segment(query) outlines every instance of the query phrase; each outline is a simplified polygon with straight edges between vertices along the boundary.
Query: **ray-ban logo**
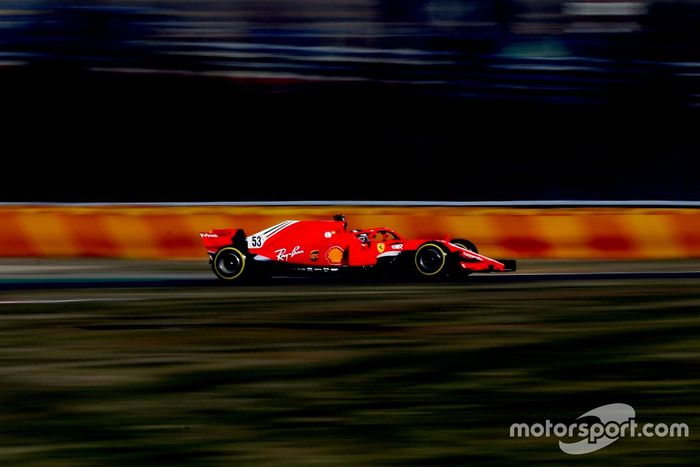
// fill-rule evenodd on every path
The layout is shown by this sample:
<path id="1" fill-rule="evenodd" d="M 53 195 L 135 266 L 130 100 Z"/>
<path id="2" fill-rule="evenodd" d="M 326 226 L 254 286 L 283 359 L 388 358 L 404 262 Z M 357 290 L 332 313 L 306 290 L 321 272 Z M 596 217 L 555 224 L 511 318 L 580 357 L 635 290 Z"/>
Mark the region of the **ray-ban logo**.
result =
<path id="1" fill-rule="evenodd" d="M 524 423 L 513 423 L 510 427 L 510 437 L 549 437 L 554 436 L 559 438 L 559 447 L 565 453 L 573 455 L 587 454 L 602 449 L 623 437 L 689 437 L 689 426 L 684 423 L 673 423 L 669 425 L 662 423 L 653 423 L 637 424 L 635 409 L 629 405 L 621 403 L 614 403 L 595 408 L 577 417 L 577 421 L 569 424 L 559 423 L 553 423 L 548 419 L 543 423 L 528 424 Z M 578 439 L 570 442 L 561 441 L 561 438 Z"/>

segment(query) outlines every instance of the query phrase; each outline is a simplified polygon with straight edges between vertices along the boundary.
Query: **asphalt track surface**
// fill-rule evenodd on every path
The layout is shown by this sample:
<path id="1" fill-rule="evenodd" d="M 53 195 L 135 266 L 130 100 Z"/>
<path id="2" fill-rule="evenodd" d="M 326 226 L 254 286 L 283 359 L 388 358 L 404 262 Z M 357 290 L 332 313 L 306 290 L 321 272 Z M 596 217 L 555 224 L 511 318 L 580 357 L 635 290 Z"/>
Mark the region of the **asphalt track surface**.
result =
<path id="1" fill-rule="evenodd" d="M 174 261 L 64 260 L 7 260 L 0 260 L 0 290 L 16 290 L 76 288 L 173 287 L 209 287 L 219 285 L 230 286 L 215 279 L 205 260 Z M 557 261 L 528 260 L 519 262 L 519 272 L 474 274 L 455 283 L 480 285 L 530 282 L 659 279 L 664 280 L 700 278 L 700 261 L 593 261 L 589 260 L 573 261 Z M 342 277 L 335 274 L 318 274 L 309 276 L 275 276 L 263 283 L 247 284 L 251 286 L 269 287 L 299 284 L 308 285 L 339 285 L 368 284 L 413 286 L 416 282 L 379 281 L 359 275 L 351 277 Z"/>
<path id="2" fill-rule="evenodd" d="M 470 276 L 465 282 L 432 284 L 278 278 L 265 284 L 231 287 L 214 280 L 205 260 L 174 262 L 77 260 L 2 260 L 0 264 L 0 457 L 5 465 L 497 465 L 553 464 L 693 465 L 700 447 L 696 432 L 700 424 L 700 261 L 614 262 L 572 261 L 522 261 L 517 273 Z M 517 422 L 573 422 L 580 414 L 609 403 L 625 403 L 635 407 L 638 422 L 689 424 L 689 438 L 620 439 L 599 452 L 573 457 L 560 452 L 556 438 L 509 438 L 509 426 Z"/>

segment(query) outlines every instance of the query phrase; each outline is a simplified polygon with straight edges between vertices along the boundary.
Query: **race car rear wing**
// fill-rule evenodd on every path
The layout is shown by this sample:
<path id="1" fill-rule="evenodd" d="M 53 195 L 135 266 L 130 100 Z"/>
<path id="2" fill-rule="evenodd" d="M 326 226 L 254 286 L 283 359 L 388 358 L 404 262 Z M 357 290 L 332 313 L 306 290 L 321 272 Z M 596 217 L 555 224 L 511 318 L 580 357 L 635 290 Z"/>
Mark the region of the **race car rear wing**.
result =
<path id="1" fill-rule="evenodd" d="M 210 253 L 214 251 L 214 253 L 224 246 L 233 245 L 244 248 L 247 252 L 245 232 L 241 229 L 215 229 L 207 232 L 201 232 L 199 233 L 205 247 Z"/>

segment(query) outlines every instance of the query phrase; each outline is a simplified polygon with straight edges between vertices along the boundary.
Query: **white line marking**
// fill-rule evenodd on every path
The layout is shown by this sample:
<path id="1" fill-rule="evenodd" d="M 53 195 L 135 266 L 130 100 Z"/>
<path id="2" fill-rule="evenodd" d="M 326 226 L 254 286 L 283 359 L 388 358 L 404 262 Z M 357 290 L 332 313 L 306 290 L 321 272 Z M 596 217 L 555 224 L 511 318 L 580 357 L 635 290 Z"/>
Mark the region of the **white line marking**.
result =
<path id="1" fill-rule="evenodd" d="M 700 271 L 693 270 L 689 271 L 613 271 L 604 272 L 600 271 L 582 272 L 552 272 L 530 273 L 521 273 L 517 272 L 511 273 L 507 273 L 502 275 L 498 274 L 493 277 L 500 277 L 517 276 L 598 276 L 633 275 L 652 275 L 667 274 L 671 275 L 676 274 L 700 274 Z"/>
<path id="2" fill-rule="evenodd" d="M 164 202 L 112 203 L 108 202 L 72 203 L 38 202 L 1 202 L 0 206 L 85 207 L 172 207 L 243 206 L 329 206 L 385 206 L 389 207 L 402 206 L 451 207 L 592 207 L 600 206 L 605 207 L 700 207 L 700 200 L 517 200 L 495 201 L 419 201 L 415 200 L 397 201 L 351 200 L 294 200 L 292 201 L 243 201 L 239 202 L 223 201 L 199 202 Z"/>
<path id="3" fill-rule="evenodd" d="M 14 300 L 4 300 L 0 301 L 0 305 L 34 304 L 62 304 L 67 303 L 90 302 L 99 302 L 122 301 L 127 301 L 142 300 L 139 298 L 114 297 L 112 298 L 84 298 L 62 299 L 58 299 Z"/>

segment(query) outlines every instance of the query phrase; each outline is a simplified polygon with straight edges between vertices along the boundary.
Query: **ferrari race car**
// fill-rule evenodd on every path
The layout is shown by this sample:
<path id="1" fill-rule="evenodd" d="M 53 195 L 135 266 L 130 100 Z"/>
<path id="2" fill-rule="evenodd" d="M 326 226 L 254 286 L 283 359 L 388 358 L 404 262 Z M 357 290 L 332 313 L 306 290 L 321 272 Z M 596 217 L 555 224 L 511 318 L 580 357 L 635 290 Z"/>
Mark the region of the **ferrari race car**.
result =
<path id="1" fill-rule="evenodd" d="M 361 272 L 371 271 L 387 277 L 410 277 L 428 279 L 465 276 L 473 272 L 491 272 L 514 271 L 516 267 L 515 260 L 495 260 L 479 254 L 475 245 L 468 240 L 458 239 L 404 239 L 392 229 L 384 227 L 358 230 L 347 230 L 347 220 L 339 214 L 331 220 L 298 221 L 288 220 L 248 236 L 240 229 L 222 229 L 199 233 L 209 256 L 214 274 L 223 281 L 238 282 L 257 276 L 268 276 L 276 273 L 291 274 Z"/>

